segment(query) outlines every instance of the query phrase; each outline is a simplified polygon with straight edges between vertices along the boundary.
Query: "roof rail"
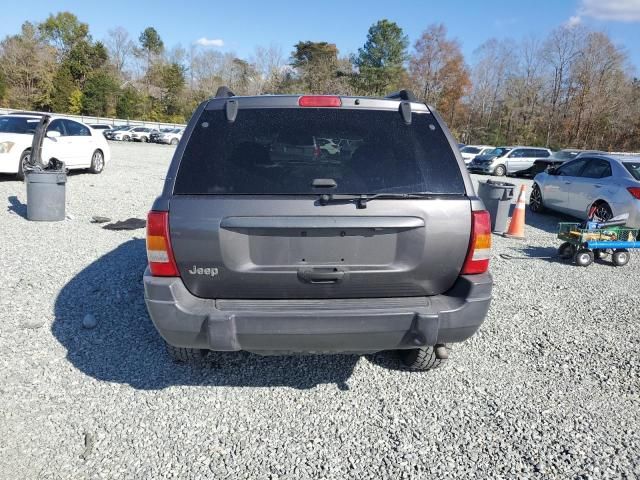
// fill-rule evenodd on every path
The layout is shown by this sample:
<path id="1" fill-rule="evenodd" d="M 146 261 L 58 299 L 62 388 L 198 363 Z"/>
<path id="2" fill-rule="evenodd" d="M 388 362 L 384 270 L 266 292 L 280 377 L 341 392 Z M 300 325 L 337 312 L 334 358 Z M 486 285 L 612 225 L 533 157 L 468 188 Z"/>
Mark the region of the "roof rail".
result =
<path id="1" fill-rule="evenodd" d="M 602 152 L 610 155 L 629 156 L 636 156 L 640 155 L 640 153 L 638 152 L 617 152 L 613 151 L 615 152 Z"/>
<path id="2" fill-rule="evenodd" d="M 227 86 L 220 86 L 217 90 L 215 96 L 215 98 L 226 98 L 235 96 L 235 93 L 230 90 Z"/>
<path id="3" fill-rule="evenodd" d="M 401 100 L 413 102 L 417 102 L 417 99 L 411 90 L 403 89 L 396 92 L 390 93 L 383 98 L 388 99 Z"/>
<path id="4" fill-rule="evenodd" d="M 44 116 L 49 114 L 38 112 L 18 111 L 13 111 L 8 113 L 8 115 L 26 115 L 40 117 Z"/>

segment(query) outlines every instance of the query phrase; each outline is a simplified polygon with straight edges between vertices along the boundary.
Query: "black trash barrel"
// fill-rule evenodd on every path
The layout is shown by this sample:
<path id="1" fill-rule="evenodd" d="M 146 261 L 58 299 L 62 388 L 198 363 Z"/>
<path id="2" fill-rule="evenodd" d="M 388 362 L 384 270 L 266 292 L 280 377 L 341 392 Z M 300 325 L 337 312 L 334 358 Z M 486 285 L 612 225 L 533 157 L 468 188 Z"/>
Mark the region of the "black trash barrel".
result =
<path id="1" fill-rule="evenodd" d="M 25 180 L 27 191 L 27 216 L 28 220 L 37 221 L 61 221 L 65 219 L 65 205 L 66 173 L 63 171 L 44 171 L 29 171 L 25 172 Z"/>
<path id="2" fill-rule="evenodd" d="M 491 217 L 491 222 L 492 232 L 501 234 L 506 230 L 510 207 L 514 195 L 515 185 L 510 183 L 488 180 L 489 181 L 479 183 L 478 195 L 482 200 Z"/>

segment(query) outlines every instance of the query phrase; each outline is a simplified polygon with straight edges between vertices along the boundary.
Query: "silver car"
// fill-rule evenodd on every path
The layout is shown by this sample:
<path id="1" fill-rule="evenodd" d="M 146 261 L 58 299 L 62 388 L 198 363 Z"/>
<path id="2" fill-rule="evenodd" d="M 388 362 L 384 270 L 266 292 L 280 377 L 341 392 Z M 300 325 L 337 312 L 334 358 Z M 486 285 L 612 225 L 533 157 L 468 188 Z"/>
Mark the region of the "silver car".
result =
<path id="1" fill-rule="evenodd" d="M 530 200 L 530 209 L 534 212 L 541 212 L 546 208 L 571 215 L 586 220 L 592 207 L 596 207 L 596 215 L 602 219 L 629 213 L 628 227 L 640 228 L 640 155 L 620 155 L 587 153 L 580 155 L 574 160 L 565 163 L 558 167 L 536 175 L 532 189 Z"/>
<path id="2" fill-rule="evenodd" d="M 175 128 L 165 131 L 161 131 L 152 136 L 151 140 L 157 143 L 168 144 L 173 145 L 177 145 L 182 137 L 184 129 L 180 128 Z"/>
<path id="3" fill-rule="evenodd" d="M 521 170 L 531 167 L 536 159 L 548 158 L 552 153 L 550 149 L 537 147 L 515 146 L 498 147 L 486 153 L 476 156 L 467 166 L 468 170 L 473 173 L 480 173 L 498 176 L 503 176 L 507 174 L 513 174 Z"/>

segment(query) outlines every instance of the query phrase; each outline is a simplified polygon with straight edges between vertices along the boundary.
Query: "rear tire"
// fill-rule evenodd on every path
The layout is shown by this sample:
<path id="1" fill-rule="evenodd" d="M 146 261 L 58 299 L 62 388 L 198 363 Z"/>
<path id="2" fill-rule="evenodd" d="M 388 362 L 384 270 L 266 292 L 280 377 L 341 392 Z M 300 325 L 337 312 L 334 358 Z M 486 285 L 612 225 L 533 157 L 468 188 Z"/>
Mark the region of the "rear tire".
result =
<path id="1" fill-rule="evenodd" d="M 575 246 L 569 242 L 564 242 L 558 249 L 558 254 L 560 258 L 564 260 L 568 260 L 574 257 L 576 252 L 575 250 Z"/>
<path id="2" fill-rule="evenodd" d="M 630 254 L 628 250 L 624 249 L 620 249 L 615 251 L 612 255 L 612 260 L 615 266 L 623 266 L 627 264 L 629 262 L 630 258 Z"/>
<path id="3" fill-rule="evenodd" d="M 537 183 L 533 183 L 532 189 L 529 201 L 529 208 L 531 212 L 536 213 L 544 213 L 545 209 L 543 202 L 540 188 Z"/>
<path id="4" fill-rule="evenodd" d="M 172 140 L 171 138 L 170 144 L 175 146 L 176 145 L 179 143 L 178 140 L 179 139 L 174 138 Z"/>
<path id="5" fill-rule="evenodd" d="M 503 165 L 499 165 L 495 168 L 494 172 L 494 175 L 497 176 L 502 177 L 500 176 L 505 176 L 507 172 L 505 166 Z"/>
<path id="6" fill-rule="evenodd" d="M 140 138 L 140 140 L 142 143 L 146 143 L 148 142 L 148 138 L 144 136 Z"/>
<path id="7" fill-rule="evenodd" d="M 190 348 L 180 347 L 176 347 L 167 343 L 166 344 L 166 348 L 168 353 L 172 360 L 178 363 L 195 363 L 203 360 L 208 352 L 207 350 Z"/>
<path id="8" fill-rule="evenodd" d="M 613 213 L 609 205 L 605 202 L 600 202 L 593 205 L 596 207 L 595 216 L 601 221 L 607 221 L 613 217 Z"/>
<path id="9" fill-rule="evenodd" d="M 100 174 L 104 169 L 105 162 L 104 161 L 104 155 L 102 151 L 96 149 L 92 156 L 90 167 L 89 169 L 91 173 L 96 174 Z"/>
<path id="10" fill-rule="evenodd" d="M 15 177 L 19 180 L 24 180 L 25 176 L 25 167 L 29 162 L 31 153 L 30 150 L 26 150 L 21 154 L 18 167 L 18 171 Z"/>
<path id="11" fill-rule="evenodd" d="M 447 359 L 437 357 L 435 348 L 439 346 L 429 346 L 421 348 L 403 350 L 399 350 L 399 355 L 403 364 L 407 369 L 417 371 L 426 371 L 435 369 L 441 367 Z"/>
<path id="12" fill-rule="evenodd" d="M 594 260 L 594 256 L 593 252 L 587 249 L 579 249 L 576 253 L 574 259 L 576 265 L 583 267 L 587 267 L 592 264 Z"/>

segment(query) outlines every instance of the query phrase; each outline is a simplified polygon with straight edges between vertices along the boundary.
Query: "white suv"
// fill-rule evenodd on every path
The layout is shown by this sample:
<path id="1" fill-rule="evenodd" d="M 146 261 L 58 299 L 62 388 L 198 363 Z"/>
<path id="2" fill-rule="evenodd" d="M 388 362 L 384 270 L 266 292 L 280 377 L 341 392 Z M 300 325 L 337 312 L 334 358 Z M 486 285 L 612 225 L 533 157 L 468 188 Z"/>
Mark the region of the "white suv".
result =
<path id="1" fill-rule="evenodd" d="M 121 126 L 114 129 L 109 132 L 105 135 L 107 139 L 118 141 L 131 141 L 131 131 L 137 127 L 131 126 Z"/>

